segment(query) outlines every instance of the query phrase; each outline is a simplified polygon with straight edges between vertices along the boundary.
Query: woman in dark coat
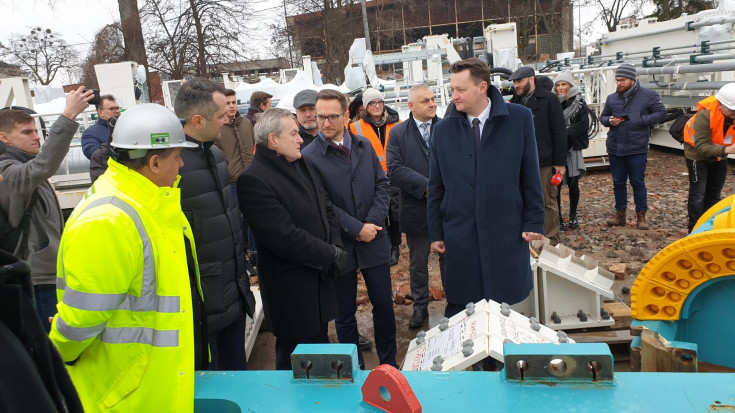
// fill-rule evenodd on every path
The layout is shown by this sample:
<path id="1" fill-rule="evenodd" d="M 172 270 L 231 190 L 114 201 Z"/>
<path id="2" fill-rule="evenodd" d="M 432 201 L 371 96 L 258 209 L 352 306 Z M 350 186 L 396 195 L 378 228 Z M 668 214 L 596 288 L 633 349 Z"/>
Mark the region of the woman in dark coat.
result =
<path id="1" fill-rule="evenodd" d="M 577 213 L 577 209 L 580 197 L 579 180 L 586 172 L 582 150 L 588 146 L 589 114 L 588 108 L 582 97 L 581 90 L 574 85 L 572 76 L 568 70 L 556 77 L 554 90 L 560 100 L 565 118 L 567 131 L 567 154 L 566 171 L 564 179 L 569 188 L 570 207 L 569 212 L 569 223 L 564 222 L 561 206 L 561 185 L 558 186 L 559 194 L 557 198 L 559 204 L 560 228 L 563 230 L 579 228 Z"/>

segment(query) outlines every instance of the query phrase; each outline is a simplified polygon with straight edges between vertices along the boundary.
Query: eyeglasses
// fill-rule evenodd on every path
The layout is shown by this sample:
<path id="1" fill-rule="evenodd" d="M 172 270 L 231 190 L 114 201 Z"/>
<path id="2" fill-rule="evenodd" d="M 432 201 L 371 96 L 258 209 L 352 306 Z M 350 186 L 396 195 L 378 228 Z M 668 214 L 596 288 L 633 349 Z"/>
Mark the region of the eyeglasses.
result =
<path id="1" fill-rule="evenodd" d="M 384 104 L 384 101 L 382 100 L 374 100 L 370 102 L 369 101 L 368 106 L 374 105 L 379 106 Z"/>
<path id="2" fill-rule="evenodd" d="M 112 111 L 113 112 L 119 111 L 122 109 L 118 106 L 114 107 L 110 107 L 105 109 Z"/>
<path id="3" fill-rule="evenodd" d="M 328 118 L 330 122 L 329 123 L 334 124 L 339 121 L 339 119 L 344 115 L 342 114 L 334 114 L 326 116 L 317 114 L 319 115 L 316 115 L 316 119 L 318 123 L 324 123 Z"/>

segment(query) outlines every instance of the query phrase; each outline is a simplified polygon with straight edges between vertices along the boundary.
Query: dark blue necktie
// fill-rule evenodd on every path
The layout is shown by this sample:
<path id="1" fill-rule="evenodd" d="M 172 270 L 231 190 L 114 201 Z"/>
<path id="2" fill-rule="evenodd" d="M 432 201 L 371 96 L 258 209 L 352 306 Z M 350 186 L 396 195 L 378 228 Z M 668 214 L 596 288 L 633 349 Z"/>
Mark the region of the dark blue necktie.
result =
<path id="1" fill-rule="evenodd" d="M 479 149 L 480 145 L 481 135 L 480 126 L 480 122 L 479 118 L 474 118 L 472 121 L 472 128 L 475 138 L 475 145 L 476 151 Z"/>

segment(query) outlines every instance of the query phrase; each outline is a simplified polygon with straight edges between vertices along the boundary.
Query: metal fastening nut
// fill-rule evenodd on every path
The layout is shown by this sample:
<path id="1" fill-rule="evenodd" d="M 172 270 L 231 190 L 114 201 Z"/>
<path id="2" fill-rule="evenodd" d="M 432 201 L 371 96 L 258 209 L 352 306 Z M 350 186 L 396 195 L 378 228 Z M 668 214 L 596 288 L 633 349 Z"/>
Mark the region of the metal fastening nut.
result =
<path id="1" fill-rule="evenodd" d="M 563 331 L 561 330 L 557 332 L 557 336 L 560 343 L 569 343 L 568 335 Z"/>
<path id="2" fill-rule="evenodd" d="M 474 314 L 475 312 L 475 304 L 471 302 L 467 304 L 465 308 L 466 308 L 465 312 L 467 316 L 470 316 Z"/>
<path id="3" fill-rule="evenodd" d="M 529 318 L 531 329 L 535 331 L 539 331 L 541 328 L 541 326 L 537 318 L 533 317 Z"/>
<path id="4" fill-rule="evenodd" d="M 442 364 L 444 360 L 441 356 L 438 356 L 433 359 L 433 364 L 431 368 L 432 371 L 441 371 L 442 369 Z"/>
<path id="5" fill-rule="evenodd" d="M 508 316 L 510 315 L 510 307 L 507 303 L 503 302 L 502 304 L 501 302 L 501 309 L 500 311 L 502 315 L 507 317 Z"/>
<path id="6" fill-rule="evenodd" d="M 440 321 L 439 327 L 440 331 L 445 331 L 447 328 L 448 330 L 448 323 L 449 319 L 445 317 Z"/>
<path id="7" fill-rule="evenodd" d="M 416 342 L 418 344 L 422 344 L 425 340 L 426 332 L 423 330 L 422 330 L 417 333 Z"/>

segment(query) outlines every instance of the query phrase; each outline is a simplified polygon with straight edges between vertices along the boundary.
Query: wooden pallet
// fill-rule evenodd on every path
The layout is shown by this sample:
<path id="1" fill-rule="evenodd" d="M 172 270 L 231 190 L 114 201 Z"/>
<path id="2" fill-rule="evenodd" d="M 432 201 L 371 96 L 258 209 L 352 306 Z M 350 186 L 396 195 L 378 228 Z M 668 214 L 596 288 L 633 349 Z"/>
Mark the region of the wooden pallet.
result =
<path id="1" fill-rule="evenodd" d="M 633 337 L 630 332 L 630 325 L 632 321 L 632 317 L 629 308 L 623 304 L 618 302 L 610 302 L 604 304 L 604 308 L 615 319 L 615 324 L 609 327 L 593 328 L 567 331 L 569 337 L 579 343 L 607 343 L 614 358 L 616 371 L 630 371 L 631 358 L 630 345 Z"/>

